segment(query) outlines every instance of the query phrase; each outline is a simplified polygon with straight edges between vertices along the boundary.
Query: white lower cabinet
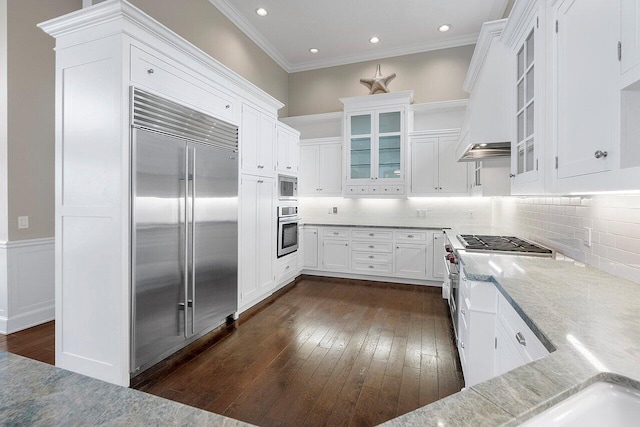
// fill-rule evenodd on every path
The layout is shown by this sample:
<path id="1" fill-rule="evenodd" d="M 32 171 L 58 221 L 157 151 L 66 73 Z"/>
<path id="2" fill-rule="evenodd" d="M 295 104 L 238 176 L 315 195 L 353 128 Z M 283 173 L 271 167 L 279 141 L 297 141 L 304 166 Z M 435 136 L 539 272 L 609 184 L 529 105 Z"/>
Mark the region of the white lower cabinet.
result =
<path id="1" fill-rule="evenodd" d="M 446 253 L 444 246 L 446 240 L 443 233 L 438 232 L 434 232 L 433 237 L 433 246 L 432 269 L 432 275 L 434 279 L 444 279 L 445 271 L 444 263 L 443 259 Z"/>
<path id="2" fill-rule="evenodd" d="M 466 387 L 470 387 L 547 355 L 548 350 L 512 306 L 491 282 L 479 282 L 468 280 L 463 267 L 460 272 L 458 328 L 457 344 L 464 375 Z"/>
<path id="3" fill-rule="evenodd" d="M 240 189 L 240 264 L 239 307 L 242 309 L 259 299 L 268 292 L 272 291 L 275 285 L 274 269 L 275 249 L 275 180 L 270 178 L 247 175 L 242 175 Z"/>
<path id="4" fill-rule="evenodd" d="M 350 266 L 349 260 L 350 258 L 350 247 L 349 240 L 345 240 L 323 239 L 322 246 L 322 266 L 324 270 L 333 271 L 348 271 Z"/>
<path id="5" fill-rule="evenodd" d="M 311 228 L 303 227 L 302 233 L 301 233 L 303 244 L 302 252 L 303 254 L 302 260 L 303 258 L 302 266 L 303 268 L 314 269 L 318 268 L 318 245 L 319 241 L 318 236 L 318 228 Z"/>
<path id="6" fill-rule="evenodd" d="M 298 265 L 298 254 L 295 252 L 278 259 L 276 267 L 277 289 L 289 283 L 294 280 L 297 276 L 299 272 Z"/>
<path id="7" fill-rule="evenodd" d="M 425 279 L 427 276 L 427 259 L 426 252 L 428 247 L 424 244 L 413 244 L 397 243 L 395 249 L 394 255 L 395 261 L 395 274 L 399 276 L 421 279 Z"/>
<path id="8" fill-rule="evenodd" d="M 352 227 L 347 226 L 339 227 L 310 226 L 303 227 L 304 255 L 303 269 L 314 274 L 320 274 L 324 271 L 328 272 L 350 274 L 350 276 L 378 276 L 384 280 L 395 279 L 400 282 L 421 284 L 427 281 L 434 281 L 443 277 L 443 267 L 442 254 L 434 255 L 434 242 L 439 242 L 438 245 L 443 252 L 443 236 L 441 230 L 413 229 L 399 229 L 379 227 L 374 228 Z M 439 240 L 434 239 L 435 234 L 439 236 Z M 433 270 L 437 265 L 438 271 Z"/>

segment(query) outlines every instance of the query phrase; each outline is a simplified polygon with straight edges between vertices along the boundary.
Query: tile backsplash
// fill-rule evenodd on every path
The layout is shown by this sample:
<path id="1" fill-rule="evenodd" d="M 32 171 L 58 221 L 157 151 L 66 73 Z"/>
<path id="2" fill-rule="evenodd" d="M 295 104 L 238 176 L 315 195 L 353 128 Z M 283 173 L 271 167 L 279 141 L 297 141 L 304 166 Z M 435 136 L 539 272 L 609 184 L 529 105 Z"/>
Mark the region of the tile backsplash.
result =
<path id="1" fill-rule="evenodd" d="M 550 197 L 506 197 L 493 199 L 492 218 L 493 226 L 505 233 L 517 235 L 538 241 L 570 257 L 623 278 L 640 283 L 640 195 L 595 195 L 594 196 Z M 591 242 L 589 247 L 588 240 L 589 228 L 591 232 Z"/>
<path id="2" fill-rule="evenodd" d="M 492 203 L 490 198 L 455 197 L 429 198 L 389 199 L 353 199 L 337 197 L 327 198 L 304 198 L 299 198 L 300 213 L 304 223 L 347 224 L 382 225 L 447 227 L 470 226 L 491 226 Z M 337 207 L 337 214 L 328 213 L 333 207 Z M 426 211 L 422 216 L 418 216 L 418 210 Z"/>

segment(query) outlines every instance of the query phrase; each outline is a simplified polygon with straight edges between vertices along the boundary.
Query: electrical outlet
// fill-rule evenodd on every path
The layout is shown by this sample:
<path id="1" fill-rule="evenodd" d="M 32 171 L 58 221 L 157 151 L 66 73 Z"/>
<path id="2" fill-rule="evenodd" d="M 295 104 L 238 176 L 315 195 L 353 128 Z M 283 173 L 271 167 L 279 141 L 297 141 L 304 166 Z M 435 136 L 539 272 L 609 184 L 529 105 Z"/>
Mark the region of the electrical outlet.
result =
<path id="1" fill-rule="evenodd" d="M 332 209 L 332 213 L 335 214 L 339 213 L 338 212 L 338 208 L 337 207 L 333 207 Z"/>
<path id="2" fill-rule="evenodd" d="M 592 228 L 586 227 L 583 229 L 585 230 L 584 243 L 585 246 L 590 247 L 592 246 Z"/>
<path id="3" fill-rule="evenodd" d="M 27 216 L 19 216 L 18 219 L 18 229 L 25 229 L 29 228 L 29 217 Z"/>

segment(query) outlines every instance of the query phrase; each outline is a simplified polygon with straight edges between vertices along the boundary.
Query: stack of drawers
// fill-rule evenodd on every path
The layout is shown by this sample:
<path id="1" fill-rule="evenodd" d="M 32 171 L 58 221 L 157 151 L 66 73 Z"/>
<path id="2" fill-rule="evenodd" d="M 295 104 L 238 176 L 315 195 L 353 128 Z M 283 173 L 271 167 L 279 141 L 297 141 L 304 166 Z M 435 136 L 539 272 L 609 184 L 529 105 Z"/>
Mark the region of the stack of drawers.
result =
<path id="1" fill-rule="evenodd" d="M 352 270 L 361 273 L 385 273 L 389 274 L 393 273 L 393 233 L 389 231 L 352 230 L 352 236 L 353 240 L 351 256 L 352 262 Z"/>

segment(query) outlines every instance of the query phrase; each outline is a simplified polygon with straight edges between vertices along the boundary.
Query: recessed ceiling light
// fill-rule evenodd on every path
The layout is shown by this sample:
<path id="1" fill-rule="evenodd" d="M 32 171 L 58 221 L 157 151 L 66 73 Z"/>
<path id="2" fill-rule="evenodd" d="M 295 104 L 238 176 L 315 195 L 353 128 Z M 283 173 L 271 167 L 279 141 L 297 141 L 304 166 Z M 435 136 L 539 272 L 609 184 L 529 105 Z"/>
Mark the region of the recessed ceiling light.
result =
<path id="1" fill-rule="evenodd" d="M 449 24 L 444 24 L 439 27 L 438 26 L 438 31 L 442 32 L 446 32 L 450 30 L 452 26 Z"/>
<path id="2" fill-rule="evenodd" d="M 378 37 L 374 36 L 375 37 L 370 38 L 369 42 L 373 44 L 375 44 L 379 42 L 380 41 Z"/>
<path id="3" fill-rule="evenodd" d="M 310 53 L 315 54 L 319 52 L 319 49 L 315 48 L 310 48 L 309 51 Z"/>
<path id="4" fill-rule="evenodd" d="M 257 10 L 256 8 L 256 14 L 257 14 L 262 17 L 268 15 L 268 11 L 266 9 L 262 8 L 258 8 Z"/>

